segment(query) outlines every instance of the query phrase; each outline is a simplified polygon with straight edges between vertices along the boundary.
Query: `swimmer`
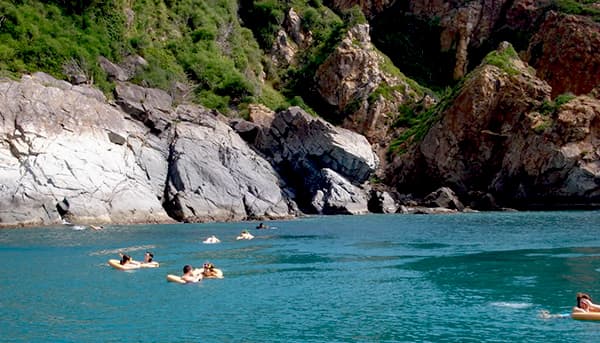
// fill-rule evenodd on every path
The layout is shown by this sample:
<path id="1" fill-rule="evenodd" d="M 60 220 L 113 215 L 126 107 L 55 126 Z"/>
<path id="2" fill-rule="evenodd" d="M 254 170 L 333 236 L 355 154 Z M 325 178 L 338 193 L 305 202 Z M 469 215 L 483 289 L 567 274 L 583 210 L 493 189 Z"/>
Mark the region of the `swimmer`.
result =
<path id="1" fill-rule="evenodd" d="M 246 230 L 243 230 L 240 235 L 235 238 L 238 240 L 250 240 L 254 238 L 255 237 Z"/>
<path id="2" fill-rule="evenodd" d="M 119 253 L 119 254 L 121 257 L 119 264 L 123 266 L 128 265 L 138 265 L 140 264 L 132 260 L 131 256 L 125 254 Z"/>
<path id="3" fill-rule="evenodd" d="M 203 276 L 201 271 L 197 269 L 195 269 L 190 265 L 185 265 L 183 268 L 183 274 L 181 278 L 183 280 L 187 283 L 196 283 L 202 280 Z"/>
<path id="4" fill-rule="evenodd" d="M 600 305 L 594 304 L 592 300 L 591 296 L 585 293 L 579 292 L 576 296 L 576 305 L 573 309 L 573 312 L 600 312 Z"/>
<path id="5" fill-rule="evenodd" d="M 202 275 L 206 278 L 223 278 L 223 274 L 221 270 L 216 268 L 215 267 L 212 263 L 208 262 L 204 264 L 202 270 Z"/>
<path id="6" fill-rule="evenodd" d="M 144 255 L 144 262 L 142 262 L 139 264 L 143 267 L 159 267 L 159 263 L 153 260 L 154 256 L 153 252 L 147 251 L 146 252 Z"/>
<path id="7" fill-rule="evenodd" d="M 207 244 L 211 244 L 220 243 L 220 241 L 214 234 L 203 241 L 203 243 Z"/>

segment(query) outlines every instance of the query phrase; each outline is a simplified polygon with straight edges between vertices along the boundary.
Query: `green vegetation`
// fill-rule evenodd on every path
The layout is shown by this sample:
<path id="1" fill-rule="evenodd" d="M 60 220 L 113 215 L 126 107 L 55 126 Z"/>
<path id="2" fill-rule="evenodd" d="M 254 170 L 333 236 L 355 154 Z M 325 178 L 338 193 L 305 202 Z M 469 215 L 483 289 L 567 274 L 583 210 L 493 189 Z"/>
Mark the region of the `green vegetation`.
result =
<path id="1" fill-rule="evenodd" d="M 575 98 L 575 95 L 571 93 L 565 93 L 556 97 L 554 101 L 548 101 L 546 100 L 541 103 L 539 110 L 540 114 L 546 116 L 550 116 L 555 114 L 562 105 L 570 101 Z"/>
<path id="2" fill-rule="evenodd" d="M 540 113 L 541 117 L 539 121 L 533 128 L 534 132 L 540 134 L 544 132 L 553 125 L 553 118 L 557 113 L 560 107 L 576 97 L 571 93 L 565 93 L 558 96 L 552 101 L 547 100 L 542 102 L 538 109 L 539 114 Z"/>
<path id="3" fill-rule="evenodd" d="M 241 27 L 237 18 L 237 0 L 143 0 L 131 1 L 115 0 L 86 2 L 61 0 L 43 2 L 30 0 L 14 1 L 0 0 L 0 70 L 2 74 L 15 75 L 37 71 L 45 71 L 58 78 L 66 78 L 65 65 L 80 70 L 108 94 L 113 88 L 96 62 L 99 55 L 118 63 L 128 54 L 138 54 L 147 60 L 149 66 L 136 75 L 133 82 L 170 91 L 176 82 L 184 82 L 194 85 L 194 100 L 208 107 L 218 109 L 225 113 L 245 103 L 262 98 L 262 86 L 258 79 L 262 71 L 262 53 L 250 30 Z"/>
<path id="4" fill-rule="evenodd" d="M 576 15 L 584 15 L 592 18 L 595 22 L 600 22 L 600 8 L 596 6 L 598 2 L 597 0 L 553 0 L 550 7 L 560 12 Z"/>
<path id="5" fill-rule="evenodd" d="M 483 63 L 496 66 L 505 72 L 510 75 L 515 75 L 519 73 L 519 72 L 514 66 L 513 60 L 518 59 L 518 55 L 512 46 L 510 46 L 499 52 L 500 51 L 495 50 L 491 52 L 484 58 Z"/>
<path id="6" fill-rule="evenodd" d="M 397 138 L 392 140 L 389 147 L 388 154 L 403 154 L 411 144 L 419 142 L 423 139 L 431 127 L 439 120 L 442 113 L 447 110 L 461 90 L 464 83 L 464 79 L 452 88 L 447 87 L 440 96 L 441 100 L 434 106 L 426 110 L 422 106 L 422 104 L 405 104 L 400 106 L 398 110 L 398 115 L 395 120 L 393 126 L 395 128 L 406 128 Z"/>

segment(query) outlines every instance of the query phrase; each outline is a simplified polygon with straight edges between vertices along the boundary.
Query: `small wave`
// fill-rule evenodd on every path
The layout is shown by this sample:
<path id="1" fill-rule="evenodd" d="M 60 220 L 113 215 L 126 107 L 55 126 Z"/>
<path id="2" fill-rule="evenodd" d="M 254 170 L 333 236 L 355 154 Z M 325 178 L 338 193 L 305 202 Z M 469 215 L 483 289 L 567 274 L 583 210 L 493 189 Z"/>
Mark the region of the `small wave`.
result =
<path id="1" fill-rule="evenodd" d="M 157 247 L 154 245 L 142 245 L 140 246 L 134 246 L 122 248 L 100 250 L 89 254 L 90 256 L 109 255 L 117 255 L 118 253 L 133 252 L 143 250 L 147 250 L 154 249 Z"/>
<path id="2" fill-rule="evenodd" d="M 568 313 L 562 313 L 553 314 L 546 310 L 540 310 L 539 314 L 538 312 L 538 317 L 541 319 L 545 319 L 564 318 L 570 318 L 570 314 Z"/>
<path id="3" fill-rule="evenodd" d="M 87 228 L 84 226 L 79 225 L 76 225 L 72 226 L 72 229 L 78 231 L 84 230 Z"/>
<path id="4" fill-rule="evenodd" d="M 489 304 L 496 307 L 512 308 L 513 309 L 523 309 L 531 307 L 534 304 L 522 302 L 493 302 Z"/>

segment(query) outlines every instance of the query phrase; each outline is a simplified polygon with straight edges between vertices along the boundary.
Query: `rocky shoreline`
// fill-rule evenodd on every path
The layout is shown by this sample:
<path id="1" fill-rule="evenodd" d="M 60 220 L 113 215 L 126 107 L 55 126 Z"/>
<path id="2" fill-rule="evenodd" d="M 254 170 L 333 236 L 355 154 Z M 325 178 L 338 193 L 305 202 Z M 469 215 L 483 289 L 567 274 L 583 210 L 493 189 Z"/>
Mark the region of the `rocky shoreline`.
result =
<path id="1" fill-rule="evenodd" d="M 451 95 L 439 101 L 398 73 L 390 73 L 383 67 L 384 57 L 371 45 L 368 24 L 358 24 L 348 34 L 320 68 L 315 82 L 320 95 L 337 114 L 345 113 L 338 127 L 295 106 L 275 113 L 262 105 L 250 105 L 248 120 L 226 117 L 217 112 L 175 98 L 163 90 L 142 87 L 128 82 L 127 73 L 104 58 L 99 62 L 116 86 L 110 99 L 88 83 L 71 84 L 41 72 L 22 76 L 21 80 L 0 79 L 0 227 L 60 225 L 64 220 L 74 224 L 117 224 L 229 221 L 282 219 L 308 214 L 423 213 L 449 213 L 478 210 L 600 208 L 600 92 L 588 76 L 577 89 L 588 93 L 554 95 L 565 89 L 558 80 L 548 81 L 552 66 L 545 53 L 536 57 L 543 79 L 505 41 L 461 80 Z M 408 138 L 393 153 L 390 146 L 410 129 L 399 127 L 389 115 L 406 103 L 419 104 L 430 116 L 430 126 Z M 566 27 L 558 25 L 556 16 L 549 16 L 547 23 L 552 30 L 571 30 L 583 26 L 590 33 L 573 37 L 582 39 L 600 30 L 600 26 L 571 18 Z M 584 64 L 571 66 L 576 71 L 595 61 L 586 59 Z M 540 35 L 535 44 L 549 45 Z M 390 92 L 386 95 L 372 96 L 383 89 Z"/>

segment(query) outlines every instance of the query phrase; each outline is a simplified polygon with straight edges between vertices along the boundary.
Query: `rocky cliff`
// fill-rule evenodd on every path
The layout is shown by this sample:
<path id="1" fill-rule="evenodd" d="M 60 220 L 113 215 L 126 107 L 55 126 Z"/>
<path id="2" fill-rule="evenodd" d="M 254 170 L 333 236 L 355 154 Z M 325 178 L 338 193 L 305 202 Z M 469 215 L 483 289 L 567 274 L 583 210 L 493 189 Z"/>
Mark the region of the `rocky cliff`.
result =
<path id="1" fill-rule="evenodd" d="M 217 113 L 198 106 L 184 105 L 173 107 L 169 96 L 164 92 L 123 83 L 116 88 L 116 103 L 111 105 L 98 90 L 85 86 L 75 86 L 42 73 L 37 73 L 18 82 L 7 80 L 0 82 L 0 143 L 0 226 L 43 225 L 59 224 L 66 220 L 72 223 L 119 223 L 228 221 L 267 218 L 284 218 L 299 214 L 293 190 L 266 159 L 253 150 L 228 124 L 228 120 Z M 365 138 L 355 133 L 339 129 L 296 110 L 289 110 L 278 115 L 263 133 L 272 142 L 259 145 L 272 159 L 298 163 L 295 172 L 310 180 L 310 192 L 321 196 L 313 201 L 319 212 L 334 212 L 363 213 L 367 211 L 366 194 L 360 187 L 377 166 L 377 160 Z"/>
<path id="2" fill-rule="evenodd" d="M 83 65 L 62 66 L 70 83 L 39 73 L 0 82 L 0 226 L 49 225 L 65 222 L 84 223 L 197 222 L 289 217 L 303 213 L 340 214 L 379 212 L 430 213 L 507 207 L 596 206 L 600 203 L 600 69 L 598 8 L 587 2 L 577 2 L 575 9 L 562 8 L 566 3 L 547 0 L 483 1 L 375 1 L 338 0 L 327 3 L 339 11 L 339 17 L 320 2 L 301 3 L 275 2 L 267 4 L 243 1 L 245 15 L 267 14 L 268 22 L 246 17 L 261 38 L 265 55 L 259 57 L 249 30 L 240 30 L 249 42 L 243 55 L 232 32 L 222 25 L 213 30 L 194 20 L 188 23 L 173 18 L 184 41 L 170 41 L 162 61 L 159 41 L 153 44 L 147 60 L 137 55 L 121 56 L 119 64 L 102 57 L 96 61 L 102 72 L 87 73 Z M 107 96 L 91 85 L 94 75 L 107 77 L 101 84 Z M 188 102 L 202 100 L 230 116 Z M 212 46 L 211 54 L 196 58 L 201 46 Z M 232 69 L 247 70 L 250 83 L 239 73 L 227 74 Z M 170 68 L 155 65 L 167 61 L 185 64 Z M 213 63 L 219 52 L 229 64 Z M 161 89 L 149 88 L 149 84 L 169 84 Z M 350 9 L 358 4 L 365 17 Z M 280 109 L 275 112 L 256 102 Z M 179 74 L 172 80 L 168 70 Z M 183 71 L 194 75 L 187 80 Z M 171 55 L 179 46 L 181 54 Z"/>
<path id="3" fill-rule="evenodd" d="M 432 190 L 443 185 L 453 188 L 462 198 L 471 202 L 477 207 L 485 200 L 488 206 L 496 207 L 496 201 L 505 206 L 530 207 L 537 205 L 556 206 L 567 204 L 597 204 L 600 200 L 600 149 L 598 132 L 600 121 L 599 100 L 586 96 L 573 97 L 561 105 L 551 101 L 552 88 L 545 82 L 534 75 L 534 71 L 520 60 L 510 45 L 504 43 L 501 48 L 490 56 L 483 64 L 467 76 L 460 90 L 445 109 L 439 113 L 439 121 L 428 131 L 423 140 L 402 158 L 390 176 L 400 192 Z"/>

